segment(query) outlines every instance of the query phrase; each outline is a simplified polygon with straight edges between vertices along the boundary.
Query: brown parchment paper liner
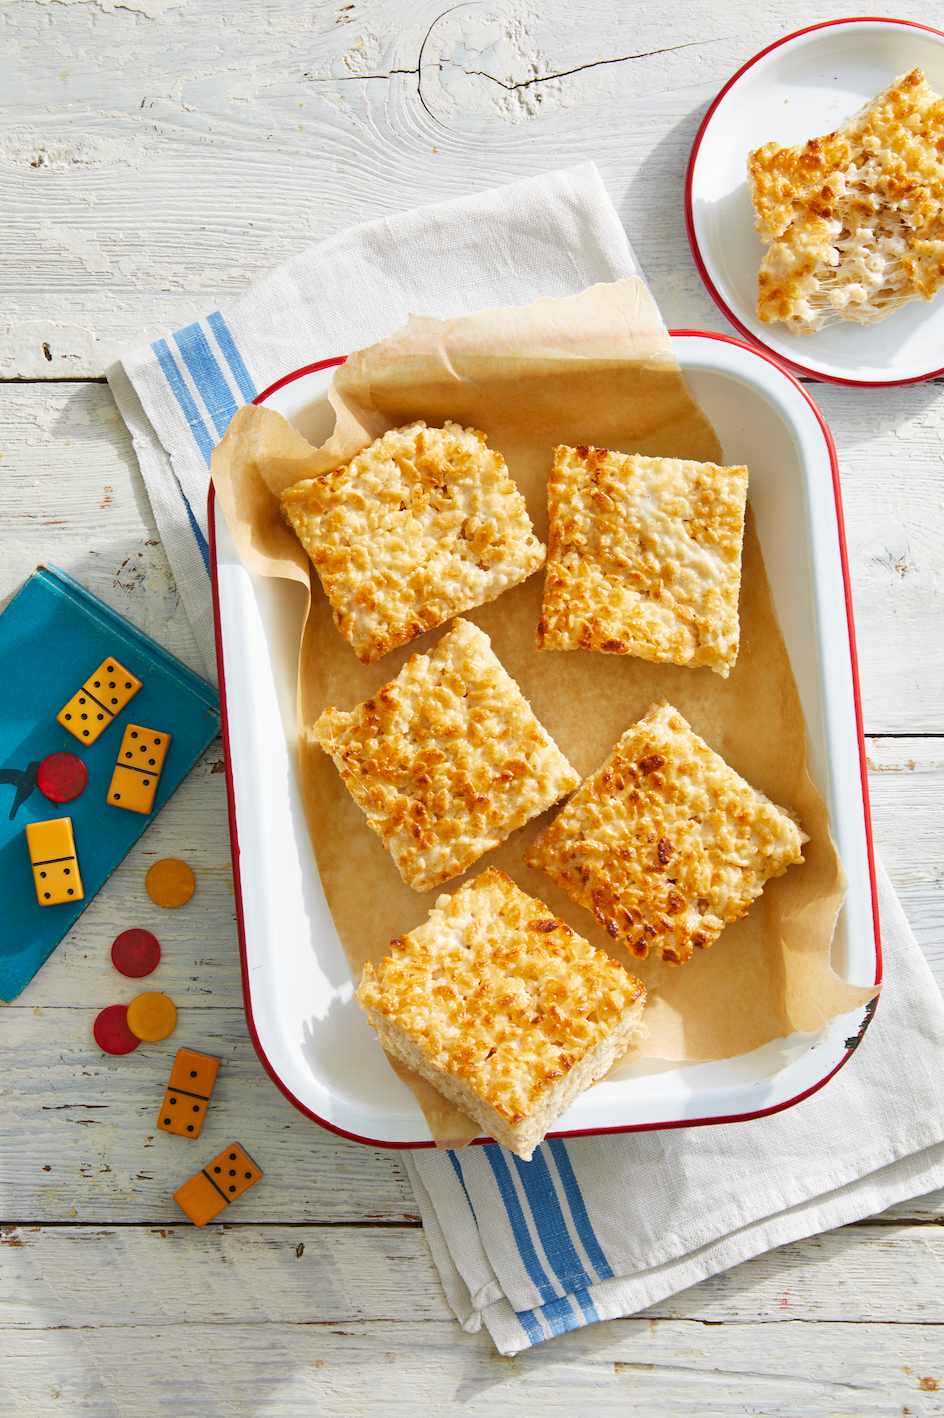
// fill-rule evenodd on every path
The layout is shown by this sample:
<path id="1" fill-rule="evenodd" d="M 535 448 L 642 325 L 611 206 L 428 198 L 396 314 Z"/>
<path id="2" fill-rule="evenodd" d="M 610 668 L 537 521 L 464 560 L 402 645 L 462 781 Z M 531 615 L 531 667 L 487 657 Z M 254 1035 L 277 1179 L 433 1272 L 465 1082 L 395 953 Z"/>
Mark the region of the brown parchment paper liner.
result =
<path id="1" fill-rule="evenodd" d="M 281 518 L 277 497 L 286 487 L 347 461 L 386 430 L 421 418 L 434 427 L 449 419 L 481 430 L 504 456 L 542 540 L 547 540 L 546 486 L 555 445 L 585 443 L 627 452 L 724 462 L 716 434 L 686 389 L 657 309 L 640 281 L 593 287 L 577 296 L 442 321 L 416 317 L 381 343 L 351 356 L 335 375 L 329 397 L 338 415 L 335 433 L 315 450 L 276 413 L 249 405 L 238 412 L 212 458 L 212 479 L 243 559 L 260 573 L 300 580 L 312 593 L 298 661 L 300 769 L 313 844 L 329 906 L 358 982 L 365 959 L 378 963 L 391 940 L 423 922 L 440 892 L 417 893 L 407 886 L 309 730 L 326 705 L 350 709 L 395 676 L 410 654 L 430 649 L 448 628 L 440 627 L 365 667 L 333 625 L 329 605 L 303 548 Z M 744 543 L 739 660 L 726 682 L 706 668 L 692 669 L 585 651 L 539 652 L 534 645 L 544 572 L 467 615 L 490 635 L 494 650 L 530 701 L 538 717 L 582 776 L 597 768 L 620 735 L 656 701 L 668 699 L 737 772 L 798 818 L 809 836 L 804 863 L 768 885 L 745 919 L 727 927 L 716 944 L 681 967 L 631 958 L 542 872 L 524 866 L 522 853 L 553 812 L 536 819 L 443 889 L 450 891 L 488 865 L 497 866 L 590 941 L 620 960 L 646 983 L 648 1036 L 622 1062 L 646 1056 L 682 1061 L 729 1058 L 796 1031 L 812 1031 L 873 996 L 876 990 L 848 985 L 830 969 L 830 946 L 845 885 L 823 801 L 806 772 L 805 716 L 772 604 L 760 546 L 749 509 Z M 460 1146 L 481 1131 L 419 1077 L 390 1060 L 416 1094 L 439 1146 Z"/>

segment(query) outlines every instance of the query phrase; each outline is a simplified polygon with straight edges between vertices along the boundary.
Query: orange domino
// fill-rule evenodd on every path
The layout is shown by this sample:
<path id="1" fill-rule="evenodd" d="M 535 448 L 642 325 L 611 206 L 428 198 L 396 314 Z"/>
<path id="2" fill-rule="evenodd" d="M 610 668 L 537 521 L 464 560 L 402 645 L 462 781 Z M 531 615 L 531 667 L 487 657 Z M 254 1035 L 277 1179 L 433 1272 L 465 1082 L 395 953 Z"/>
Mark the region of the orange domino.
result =
<path id="1" fill-rule="evenodd" d="M 125 730 L 107 796 L 107 803 L 144 814 L 151 812 L 161 772 L 171 738 L 170 734 L 129 723 Z"/>
<path id="2" fill-rule="evenodd" d="M 174 1193 L 174 1199 L 197 1228 L 202 1227 L 212 1220 L 228 1205 L 239 1197 L 260 1179 L 262 1172 L 239 1144 L 234 1143 Z"/>
<path id="3" fill-rule="evenodd" d="M 182 1048 L 177 1053 L 157 1123 L 159 1129 L 183 1137 L 199 1137 L 220 1064 L 219 1058 Z"/>
<path id="4" fill-rule="evenodd" d="M 71 818 L 66 817 L 27 824 L 25 829 L 28 849 L 39 906 L 60 904 L 85 899 L 76 854 Z"/>
<path id="5" fill-rule="evenodd" d="M 56 716 L 59 723 L 82 742 L 92 744 L 142 687 L 142 682 L 115 659 L 110 657 L 102 663 Z"/>

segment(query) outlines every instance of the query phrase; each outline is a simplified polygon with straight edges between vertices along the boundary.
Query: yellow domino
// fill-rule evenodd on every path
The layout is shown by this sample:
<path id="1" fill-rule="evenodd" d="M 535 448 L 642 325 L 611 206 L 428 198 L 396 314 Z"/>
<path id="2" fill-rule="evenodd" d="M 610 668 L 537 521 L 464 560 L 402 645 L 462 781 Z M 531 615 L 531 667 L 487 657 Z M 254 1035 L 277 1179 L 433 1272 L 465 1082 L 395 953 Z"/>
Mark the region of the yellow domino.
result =
<path id="1" fill-rule="evenodd" d="M 142 687 L 142 682 L 112 657 L 105 660 L 89 677 L 56 717 L 59 723 L 83 743 L 93 743 L 97 738 Z"/>
<path id="2" fill-rule="evenodd" d="M 125 730 L 107 796 L 107 803 L 145 814 L 151 812 L 162 768 L 171 739 L 168 733 L 129 723 Z"/>
<path id="3" fill-rule="evenodd" d="M 177 1053 L 157 1124 L 158 1129 L 183 1137 L 199 1137 L 220 1064 L 219 1058 L 181 1047 Z"/>
<path id="4" fill-rule="evenodd" d="M 263 1173 L 240 1145 L 234 1143 L 174 1193 L 174 1199 L 198 1228 L 205 1225 L 259 1180 Z"/>
<path id="5" fill-rule="evenodd" d="M 25 831 L 38 902 L 42 906 L 66 903 L 83 899 L 84 893 L 76 855 L 71 818 L 67 817 L 27 824 Z"/>

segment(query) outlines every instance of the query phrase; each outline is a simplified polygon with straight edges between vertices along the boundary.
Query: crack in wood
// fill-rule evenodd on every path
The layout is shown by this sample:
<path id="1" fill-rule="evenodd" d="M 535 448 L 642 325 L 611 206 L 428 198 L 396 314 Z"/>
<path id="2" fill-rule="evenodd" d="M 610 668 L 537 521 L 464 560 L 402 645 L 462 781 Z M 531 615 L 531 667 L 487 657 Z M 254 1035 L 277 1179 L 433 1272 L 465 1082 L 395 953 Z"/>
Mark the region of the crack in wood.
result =
<path id="1" fill-rule="evenodd" d="M 596 68 L 626 63 L 701 46 L 700 42 L 693 42 L 589 62 L 567 70 L 557 71 L 523 80 L 507 83 L 486 71 L 462 70 L 467 77 L 480 77 L 494 83 L 509 93 L 526 89 L 538 84 L 551 82 Z M 430 25 L 420 46 L 416 65 L 411 68 L 395 68 L 383 73 L 369 73 L 333 76 L 328 79 L 319 79 L 318 82 L 336 82 L 340 83 L 376 80 L 388 81 L 395 76 L 410 76 L 416 78 L 418 99 L 433 122 L 440 122 L 427 103 L 423 91 L 423 55 L 427 44 L 436 26 L 451 13 L 468 6 L 461 4 L 451 7 L 437 15 Z M 302 75 L 305 80 L 314 81 L 315 77 L 309 70 Z"/>
<path id="2" fill-rule="evenodd" d="M 699 47 L 696 42 L 690 42 L 685 44 L 594 61 L 565 70 L 539 76 L 526 80 L 507 84 L 485 71 L 462 71 L 468 75 L 491 80 L 509 92 L 527 88 L 537 84 L 564 78 L 592 69 L 675 52 L 692 47 Z"/>

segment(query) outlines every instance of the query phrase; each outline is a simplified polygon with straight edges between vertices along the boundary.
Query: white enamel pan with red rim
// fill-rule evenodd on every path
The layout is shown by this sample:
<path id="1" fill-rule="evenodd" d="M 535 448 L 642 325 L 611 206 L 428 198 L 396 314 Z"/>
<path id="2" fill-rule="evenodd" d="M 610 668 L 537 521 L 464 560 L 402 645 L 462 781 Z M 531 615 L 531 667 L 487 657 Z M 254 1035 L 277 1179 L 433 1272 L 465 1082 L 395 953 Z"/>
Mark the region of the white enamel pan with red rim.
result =
<path id="1" fill-rule="evenodd" d="M 246 1016 L 256 1049 L 270 1076 L 301 1112 L 342 1136 L 383 1147 L 430 1147 L 431 1136 L 411 1092 L 395 1077 L 353 996 L 350 970 L 327 907 L 308 833 L 296 772 L 295 694 L 302 593 L 297 585 L 256 576 L 241 560 L 211 491 L 208 514 L 231 834 Z M 831 827 L 850 883 L 833 946 L 833 966 L 849 981 L 867 985 L 880 980 L 881 964 L 852 617 L 835 452 L 826 424 L 803 388 L 772 359 L 728 337 L 673 331 L 676 354 L 689 386 L 717 429 L 728 463 L 748 465 L 752 499 L 775 602 L 806 712 L 812 774 L 829 807 Z M 794 1036 L 728 1062 L 679 1065 L 645 1060 L 592 1088 L 560 1119 L 553 1135 L 574 1136 L 750 1119 L 791 1106 L 821 1087 L 849 1057 L 871 1016 L 868 1007 L 837 1019 L 815 1035 Z M 290 374 L 257 400 L 279 411 L 314 445 L 325 441 L 334 426 L 327 391 L 337 359 Z"/>
<path id="2" fill-rule="evenodd" d="M 749 151 L 772 141 L 789 147 L 836 130 L 898 77 L 919 67 L 935 93 L 944 94 L 944 34 L 934 29 L 897 19 L 857 18 L 832 21 L 791 34 L 760 52 L 735 74 L 711 105 L 692 146 L 685 187 L 686 224 L 693 256 L 710 295 L 735 328 L 749 341 L 767 349 L 796 374 L 848 386 L 883 387 L 919 382 L 944 373 L 944 292 L 927 302 L 918 298 L 873 326 L 838 320 L 812 335 L 793 335 L 781 321 L 765 325 L 756 316 L 757 278 L 764 247 L 755 230 L 746 170 Z"/>

